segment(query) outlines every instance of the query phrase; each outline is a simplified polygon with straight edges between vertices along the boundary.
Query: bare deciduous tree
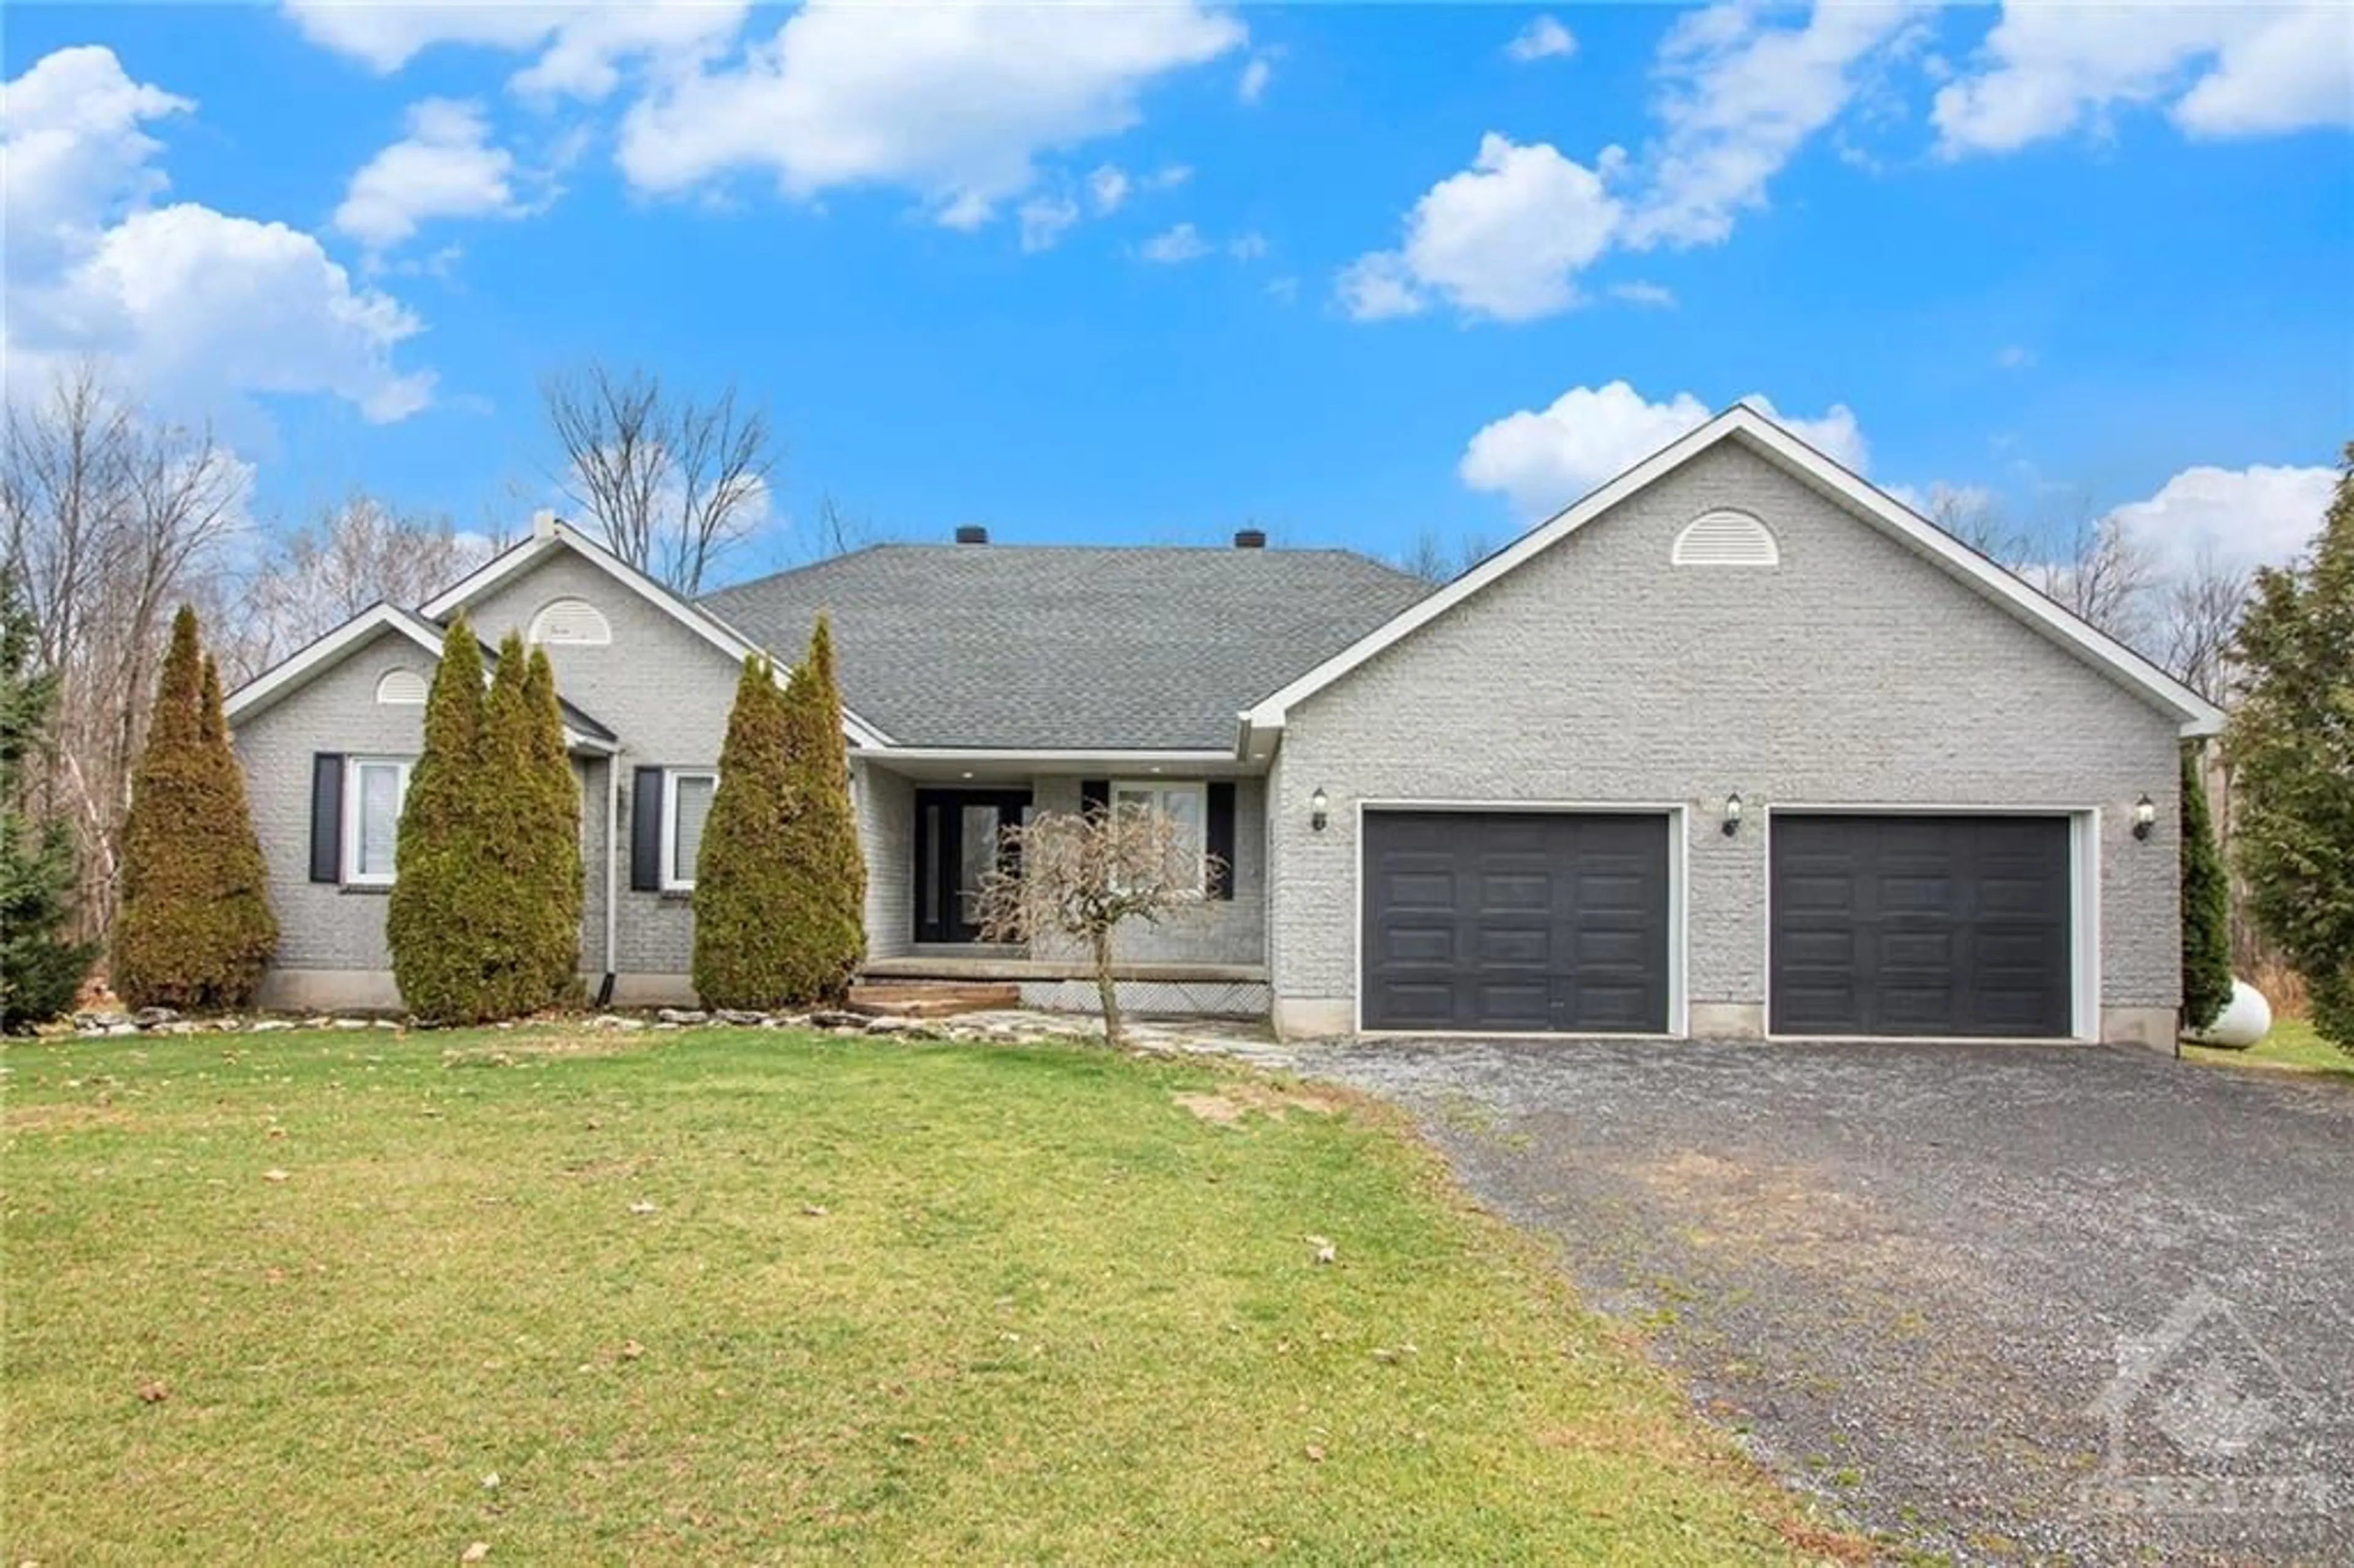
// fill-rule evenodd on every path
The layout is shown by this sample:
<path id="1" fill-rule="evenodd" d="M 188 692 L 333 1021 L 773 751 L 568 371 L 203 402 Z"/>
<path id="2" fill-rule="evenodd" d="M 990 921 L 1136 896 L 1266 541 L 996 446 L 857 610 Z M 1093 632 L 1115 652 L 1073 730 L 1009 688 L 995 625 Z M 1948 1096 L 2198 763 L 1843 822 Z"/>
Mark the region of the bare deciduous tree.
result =
<path id="1" fill-rule="evenodd" d="M 1491 553 L 1491 546 L 1485 535 L 1474 534 L 1460 538 L 1450 554 L 1435 531 L 1426 527 L 1418 532 L 1410 546 L 1398 558 L 1397 565 L 1402 571 L 1433 584 L 1444 584 L 1471 568 Z"/>
<path id="2" fill-rule="evenodd" d="M 38 400 L 8 407 L 0 440 L 0 498 L 9 565 L 21 574 L 43 662 L 61 673 L 53 757 L 35 786 L 47 810 L 75 821 L 83 882 L 76 895 L 84 935 L 96 935 L 112 916 L 122 826 L 171 610 L 182 600 L 209 598 L 230 538 L 243 528 L 249 471 L 209 431 L 150 421 L 90 363 L 59 374 Z"/>
<path id="3" fill-rule="evenodd" d="M 2232 645 L 2251 590 L 2248 574 L 2221 562 L 2211 550 L 2202 550 L 2189 567 L 2164 580 L 2157 596 L 2155 650 L 2166 669 L 2219 706 L 2229 699 L 2234 676 Z"/>
<path id="4" fill-rule="evenodd" d="M 748 536 L 762 517 L 778 455 L 765 410 L 742 405 L 733 383 L 708 400 L 666 388 L 659 376 L 640 367 L 619 373 L 594 360 L 579 369 L 550 375 L 541 384 L 543 404 L 565 459 L 565 471 L 554 476 L 588 516 L 615 554 L 684 594 L 699 593 L 717 559 Z"/>
<path id="5" fill-rule="evenodd" d="M 1148 809 L 1093 809 L 1078 812 L 1041 812 L 1021 828 L 1005 830 L 1003 853 L 979 889 L 978 921 L 983 941 L 1014 943 L 1061 940 L 1084 944 L 1092 966 L 1108 1042 L 1119 1046 L 1126 1038 L 1117 995 L 1114 936 L 1131 919 L 1155 925 L 1198 917 L 1206 906 L 1203 891 L 1225 868 L 1167 814 Z"/>
<path id="6" fill-rule="evenodd" d="M 234 683 L 249 679 L 379 600 L 414 609 L 487 559 L 488 544 L 478 536 L 459 535 L 448 518 L 405 515 L 361 492 L 354 492 L 343 503 L 322 511 L 312 524 L 273 543 L 249 578 L 236 586 L 239 614 L 212 618 L 224 630 L 217 644 L 227 677 Z"/>
<path id="7" fill-rule="evenodd" d="M 2038 589 L 2109 635 L 2136 648 L 2147 646 L 2150 627 L 2148 599 L 2160 574 L 2148 548 L 2132 536 L 2114 515 L 2080 520 L 2065 537 L 2063 550 L 2020 569 Z"/>

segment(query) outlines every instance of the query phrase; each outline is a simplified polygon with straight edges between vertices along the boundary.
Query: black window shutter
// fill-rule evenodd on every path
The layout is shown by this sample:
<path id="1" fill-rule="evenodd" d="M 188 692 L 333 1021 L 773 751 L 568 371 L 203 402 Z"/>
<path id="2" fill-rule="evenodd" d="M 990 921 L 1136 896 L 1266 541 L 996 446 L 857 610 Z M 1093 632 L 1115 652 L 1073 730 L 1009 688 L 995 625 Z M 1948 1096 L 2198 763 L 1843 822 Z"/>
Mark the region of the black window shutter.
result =
<path id="1" fill-rule="evenodd" d="M 663 770 L 658 767 L 642 767 L 635 769 L 631 802 L 631 889 L 642 893 L 661 890 L 661 842 L 664 779 Z"/>
<path id="2" fill-rule="evenodd" d="M 1234 897 L 1235 784 L 1231 780 L 1212 780 L 1206 786 L 1205 848 L 1212 860 L 1207 896 L 1228 901 Z"/>
<path id="3" fill-rule="evenodd" d="M 1083 779 L 1080 785 L 1082 813 L 1090 816 L 1108 813 L 1110 808 L 1110 787 L 1108 779 Z"/>
<path id="4" fill-rule="evenodd" d="M 314 753 L 312 782 L 309 880 L 315 883 L 338 884 L 342 879 L 341 853 L 343 842 L 342 800 L 345 770 L 345 755 L 336 753 Z"/>

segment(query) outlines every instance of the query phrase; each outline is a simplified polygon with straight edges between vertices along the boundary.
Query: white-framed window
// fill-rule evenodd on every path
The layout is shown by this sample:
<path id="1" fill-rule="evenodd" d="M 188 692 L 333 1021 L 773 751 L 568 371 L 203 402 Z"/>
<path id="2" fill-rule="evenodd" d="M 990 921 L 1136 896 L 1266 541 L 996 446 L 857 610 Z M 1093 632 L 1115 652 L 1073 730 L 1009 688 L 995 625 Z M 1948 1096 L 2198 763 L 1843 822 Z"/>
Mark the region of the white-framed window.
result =
<path id="1" fill-rule="evenodd" d="M 1115 814 L 1159 812 L 1172 823 L 1172 881 L 1197 893 L 1206 891 L 1205 864 L 1207 807 L 1207 785 L 1202 781 L 1119 780 L 1111 782 L 1110 801 Z"/>
<path id="2" fill-rule="evenodd" d="M 389 886 L 395 880 L 398 822 L 413 762 L 407 758 L 356 757 L 347 759 L 344 802 L 344 881 L 358 886 Z"/>
<path id="3" fill-rule="evenodd" d="M 703 834 L 716 794 L 718 775 L 715 769 L 674 768 L 665 770 L 662 842 L 661 885 L 665 891 L 690 891 L 695 885 L 695 874 Z"/>

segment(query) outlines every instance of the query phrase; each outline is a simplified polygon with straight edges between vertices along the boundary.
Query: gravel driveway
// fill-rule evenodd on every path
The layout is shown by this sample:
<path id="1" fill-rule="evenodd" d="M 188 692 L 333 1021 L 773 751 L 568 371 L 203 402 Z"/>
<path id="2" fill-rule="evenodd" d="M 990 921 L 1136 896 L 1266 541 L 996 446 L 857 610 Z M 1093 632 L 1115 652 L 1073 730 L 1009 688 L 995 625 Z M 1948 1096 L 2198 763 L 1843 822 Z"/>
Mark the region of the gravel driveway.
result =
<path id="1" fill-rule="evenodd" d="M 1874 1532 L 1967 1561 L 2354 1562 L 2354 1086 L 2184 1064 L 2130 1048 L 1450 1041 L 1315 1046 L 1292 1053 L 1300 1071 L 1369 1089 L 1408 1107 L 1484 1204 L 1555 1239 L 1590 1303 L 1649 1328 L 1657 1354 L 1683 1369 L 1703 1410 L 1746 1436 L 1757 1456 Z"/>

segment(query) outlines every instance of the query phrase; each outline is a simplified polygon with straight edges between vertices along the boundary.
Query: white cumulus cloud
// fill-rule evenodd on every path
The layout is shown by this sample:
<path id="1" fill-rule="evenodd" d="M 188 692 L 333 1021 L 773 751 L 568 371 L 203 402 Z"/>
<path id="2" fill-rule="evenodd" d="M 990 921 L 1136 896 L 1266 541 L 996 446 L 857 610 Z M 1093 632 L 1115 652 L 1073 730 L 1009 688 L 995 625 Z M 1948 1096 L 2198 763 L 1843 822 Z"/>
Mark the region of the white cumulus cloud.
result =
<path id="1" fill-rule="evenodd" d="M 162 414 L 204 418 L 256 393 L 324 394 L 350 401 L 372 419 L 399 419 L 429 401 L 433 377 L 395 367 L 394 349 L 422 329 L 418 317 L 388 295 L 356 284 L 313 235 L 283 224 L 229 215 L 194 202 L 154 206 L 167 182 L 156 163 L 162 150 L 142 123 L 196 107 L 155 86 L 133 81 L 109 49 L 69 49 L 45 58 L 5 87 L 5 136 L 0 157 L 10 171 L 1 211 L 9 238 L 5 308 L 8 395 L 36 392 L 40 376 L 69 357 L 98 355 Z"/>
<path id="2" fill-rule="evenodd" d="M 1507 45 L 1506 53 L 1513 61 L 1526 63 L 1551 58 L 1565 58 L 1575 53 L 1576 42 L 1570 30 L 1551 15 L 1541 15 L 1529 22 Z"/>
<path id="3" fill-rule="evenodd" d="M 514 154 L 489 144 L 487 122 L 478 104 L 438 99 L 425 101 L 410 108 L 408 137 L 383 149 L 353 176 L 345 196 L 333 216 L 335 228 L 376 249 L 395 245 L 413 235 L 423 221 L 437 217 L 514 217 L 530 210 L 515 195 Z"/>
<path id="4" fill-rule="evenodd" d="M 1178 264 L 1196 260 L 1207 254 L 1210 247 L 1192 222 L 1181 222 L 1145 241 L 1138 253 L 1147 261 L 1161 264 Z"/>
<path id="5" fill-rule="evenodd" d="M 540 0 L 536 3 L 354 4 L 349 0 L 287 0 L 285 11 L 300 30 L 315 43 L 359 60 L 382 74 L 397 71 L 427 49 L 443 46 L 481 48 L 511 53 L 535 51 L 536 58 L 514 76 L 510 85 L 527 97 L 602 99 L 619 85 L 622 62 L 645 58 L 667 63 L 706 58 L 732 43 L 750 8 L 748 0 L 671 0 L 625 5 L 587 0 Z"/>
<path id="6" fill-rule="evenodd" d="M 1836 119 L 1855 96 L 1862 64 L 1899 35 L 1914 13 L 1903 4 L 1819 5 L 1797 25 L 1778 25 L 1758 7 L 1734 3 L 1684 15 L 1662 44 L 1658 69 L 1663 86 L 1656 109 L 1663 135 L 1644 156 L 1646 190 L 1628 223 L 1628 241 L 1634 246 L 1714 244 L 1729 237 L 1739 212 L 1766 206 L 1767 185 L 1808 138 Z"/>
<path id="7" fill-rule="evenodd" d="M 1371 252 L 1345 269 L 1339 281 L 1340 302 L 1358 320 L 1413 313 L 1436 298 L 1474 315 L 1520 322 L 1560 311 L 1577 302 L 1576 275 L 1611 244 L 1623 215 L 1606 181 L 1620 159 L 1616 149 L 1606 149 L 1594 169 L 1577 164 L 1546 143 L 1522 146 L 1492 132 L 1484 137 L 1471 166 L 1436 184 L 1406 216 L 1405 242 L 1397 250 Z"/>
<path id="8" fill-rule="evenodd" d="M 769 174 L 788 195 L 805 198 L 850 185 L 887 185 L 913 188 L 943 223 L 972 228 L 1034 184 L 1038 156 L 1129 129 L 1140 119 L 1140 96 L 1157 79 L 1240 48 L 1247 34 L 1235 16 L 1189 4 L 1113 10 L 1090 7 L 864 8 L 821 2 L 796 11 L 770 39 L 749 46 L 739 64 L 705 66 L 661 77 L 623 118 L 618 160 L 627 179 L 647 193 L 677 193 L 737 171 Z"/>
<path id="9" fill-rule="evenodd" d="M 2337 0 L 2318 4 L 2147 6 L 2022 5 L 2012 0 L 1987 37 L 1975 68 L 1937 92 L 1932 116 L 1947 156 L 2007 152 L 2088 126 L 2102 128 L 2105 115 L 2118 107 L 2162 103 L 2179 128 L 2197 136 L 2273 134 L 2313 126 L 2354 123 L 2354 11 Z"/>
<path id="10" fill-rule="evenodd" d="M 1689 391 L 1652 403 L 1622 379 L 1598 387 L 1573 387 L 1543 409 L 1516 411 L 1487 425 L 1472 437 L 1458 465 L 1458 475 L 1469 489 L 1502 493 L 1517 515 L 1532 518 L 1549 515 L 1706 421 L 1714 412 Z M 1785 417 L 1762 395 L 1741 399 L 1847 467 L 1861 471 L 1868 462 L 1867 446 L 1852 411 L 1838 403 L 1813 418 Z"/>
<path id="11" fill-rule="evenodd" d="M 2258 466 L 2236 470 L 2198 465 L 2177 472 L 2150 498 L 2119 506 L 2111 514 L 2133 539 L 2147 547 L 2165 569 L 2179 569 L 2207 556 L 2234 567 L 2284 564 L 2306 549 L 2317 535 L 2338 478 L 2329 467 Z"/>

